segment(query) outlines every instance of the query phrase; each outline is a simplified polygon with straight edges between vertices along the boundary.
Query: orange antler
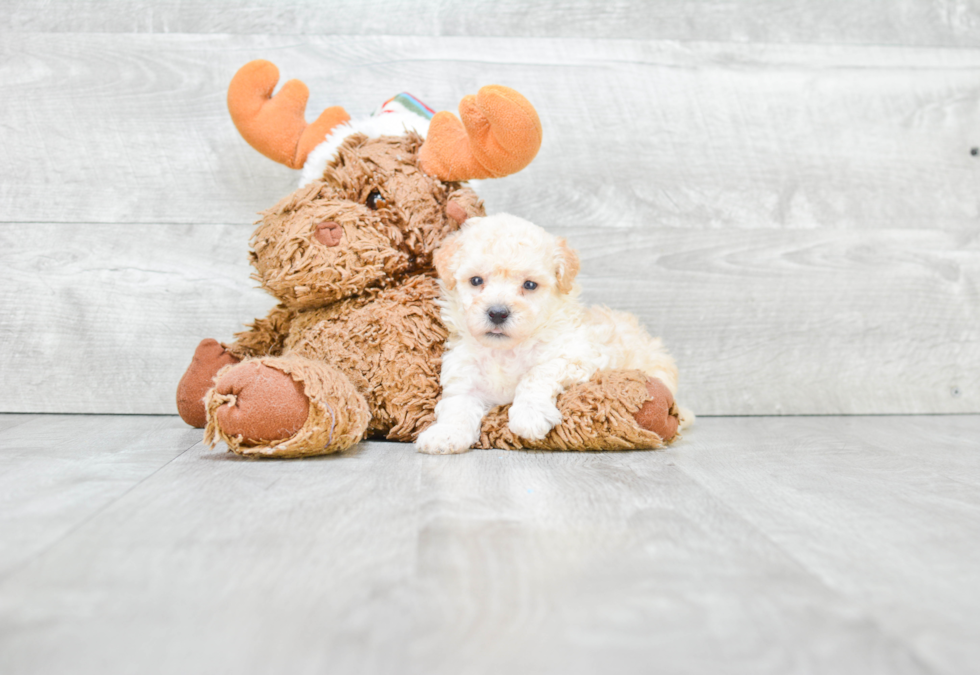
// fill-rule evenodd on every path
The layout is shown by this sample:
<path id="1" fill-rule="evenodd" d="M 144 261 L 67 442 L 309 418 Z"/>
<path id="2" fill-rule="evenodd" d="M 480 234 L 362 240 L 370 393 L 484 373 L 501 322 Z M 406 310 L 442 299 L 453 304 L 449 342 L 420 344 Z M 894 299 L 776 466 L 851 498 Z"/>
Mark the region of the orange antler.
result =
<path id="1" fill-rule="evenodd" d="M 522 95 L 512 89 L 498 85 L 482 87 L 477 95 L 464 97 L 459 106 L 462 123 L 451 113 L 445 111 L 437 113 L 431 121 L 426 140 L 420 151 L 420 162 L 424 171 L 445 181 L 454 181 L 505 176 L 521 170 L 531 162 L 540 147 L 542 136 L 541 124 L 535 109 Z"/>
<path id="2" fill-rule="evenodd" d="M 305 109 L 309 94 L 307 86 L 299 80 L 289 80 L 274 97 L 272 93 L 279 79 L 279 69 L 269 61 L 255 60 L 240 68 L 230 83 L 227 97 L 229 112 L 240 134 L 251 146 L 269 158 L 295 169 L 302 168 L 308 153 L 322 141 L 332 128 L 351 119 L 346 111 L 338 106 L 327 108 L 316 121 L 308 125 L 305 119 Z"/>

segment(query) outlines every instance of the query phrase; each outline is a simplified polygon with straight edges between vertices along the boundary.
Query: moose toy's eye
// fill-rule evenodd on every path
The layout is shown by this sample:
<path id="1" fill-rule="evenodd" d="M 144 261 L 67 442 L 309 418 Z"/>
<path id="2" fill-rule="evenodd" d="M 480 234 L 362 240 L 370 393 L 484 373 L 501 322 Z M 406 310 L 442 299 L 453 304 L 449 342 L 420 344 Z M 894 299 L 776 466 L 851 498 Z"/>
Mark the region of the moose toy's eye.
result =
<path id="1" fill-rule="evenodd" d="M 528 291 L 534 291 L 538 286 L 537 282 L 532 281 L 528 280 L 523 283 L 523 288 Z"/>
<path id="2" fill-rule="evenodd" d="M 378 190 L 373 190 L 368 196 L 365 203 L 367 207 L 373 210 L 376 210 L 381 207 L 385 206 L 386 202 Z"/>
<path id="3" fill-rule="evenodd" d="M 482 278 L 478 276 L 474 276 L 469 280 L 472 286 L 476 286 L 474 287 L 480 286 L 484 283 Z"/>

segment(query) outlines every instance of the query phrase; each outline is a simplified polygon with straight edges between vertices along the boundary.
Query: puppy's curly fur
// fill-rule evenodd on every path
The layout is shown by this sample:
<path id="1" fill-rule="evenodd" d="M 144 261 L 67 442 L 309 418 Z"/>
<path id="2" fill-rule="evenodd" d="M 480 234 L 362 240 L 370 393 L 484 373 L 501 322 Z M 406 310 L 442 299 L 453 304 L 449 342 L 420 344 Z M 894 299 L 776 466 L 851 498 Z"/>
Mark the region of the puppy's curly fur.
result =
<path id="1" fill-rule="evenodd" d="M 510 403 L 508 429 L 529 442 L 544 439 L 563 419 L 555 400 L 570 385 L 587 382 L 600 370 L 637 370 L 663 383 L 676 396 L 678 369 L 659 339 L 651 337 L 632 315 L 600 307 L 585 308 L 578 302 L 579 288 L 574 282 L 580 259 L 567 243 L 528 221 L 506 214 L 482 218 L 472 218 L 436 252 L 434 260 L 442 288 L 442 317 L 449 333 L 441 369 L 442 399 L 435 410 L 437 422 L 418 437 L 416 444 L 420 451 L 437 454 L 465 452 L 479 440 L 482 421 L 492 407 Z M 689 424 L 693 415 L 679 407 L 681 428 Z"/>

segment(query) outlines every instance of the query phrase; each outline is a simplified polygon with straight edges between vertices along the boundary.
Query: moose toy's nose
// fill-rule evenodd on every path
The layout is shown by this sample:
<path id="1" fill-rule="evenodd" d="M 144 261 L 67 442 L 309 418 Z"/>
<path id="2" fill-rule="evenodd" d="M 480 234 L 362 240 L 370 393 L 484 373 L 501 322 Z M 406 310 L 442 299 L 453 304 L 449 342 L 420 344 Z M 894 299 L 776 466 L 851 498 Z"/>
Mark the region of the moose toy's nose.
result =
<path id="1" fill-rule="evenodd" d="M 509 309 L 503 306 L 493 306 L 487 310 L 488 317 L 493 324 L 498 326 L 502 324 L 506 321 L 510 314 Z"/>
<path id="2" fill-rule="evenodd" d="M 321 244 L 330 247 L 336 246 L 340 243 L 343 232 L 342 227 L 337 223 L 333 221 L 325 221 L 317 224 L 314 236 Z"/>

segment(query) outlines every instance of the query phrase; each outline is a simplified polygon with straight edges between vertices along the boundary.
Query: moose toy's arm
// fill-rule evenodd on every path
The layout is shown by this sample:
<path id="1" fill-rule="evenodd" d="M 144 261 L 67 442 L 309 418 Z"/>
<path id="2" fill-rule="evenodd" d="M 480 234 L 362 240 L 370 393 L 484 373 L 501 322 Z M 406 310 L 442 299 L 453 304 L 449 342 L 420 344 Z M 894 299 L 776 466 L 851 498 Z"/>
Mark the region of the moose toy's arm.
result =
<path id="1" fill-rule="evenodd" d="M 248 330 L 237 333 L 235 342 L 226 345 L 209 338 L 201 341 L 195 351 L 191 363 L 179 382 L 177 390 L 177 409 L 182 419 L 191 426 L 202 428 L 206 425 L 205 395 L 213 386 L 215 377 L 222 368 L 235 364 L 246 358 L 278 355 L 282 352 L 292 313 L 280 304 L 272 310 L 266 318 L 258 319 L 248 326 Z"/>
<path id="2" fill-rule="evenodd" d="M 279 356 L 283 351 L 284 345 L 294 313 L 281 304 L 273 308 L 265 318 L 257 319 L 252 323 L 247 325 L 247 330 L 235 334 L 235 341 L 226 346 L 229 352 L 240 360 L 246 358 L 264 356 Z"/>

